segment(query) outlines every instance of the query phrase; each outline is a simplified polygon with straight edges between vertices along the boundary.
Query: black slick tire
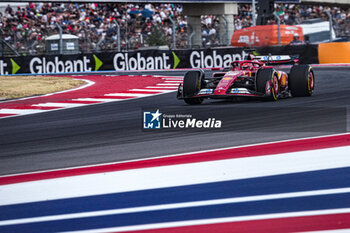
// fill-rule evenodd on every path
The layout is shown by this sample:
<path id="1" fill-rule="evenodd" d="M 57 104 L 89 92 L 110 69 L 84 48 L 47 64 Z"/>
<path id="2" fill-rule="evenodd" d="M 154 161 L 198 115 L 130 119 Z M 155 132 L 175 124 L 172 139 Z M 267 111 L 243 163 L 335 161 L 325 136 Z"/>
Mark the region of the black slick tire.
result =
<path id="1" fill-rule="evenodd" d="M 266 99 L 274 101 L 277 101 L 278 99 L 279 87 L 279 83 L 276 71 L 272 68 L 267 68 L 265 69 L 261 69 L 257 72 L 256 77 L 256 81 L 255 83 L 257 92 L 266 94 L 266 86 L 268 81 L 271 81 L 271 94 L 266 96 Z"/>
<path id="2" fill-rule="evenodd" d="M 202 71 L 198 70 L 194 70 L 196 71 L 190 71 L 185 74 L 183 84 L 183 95 L 185 103 L 192 105 L 195 105 L 200 104 L 203 102 L 203 98 L 191 98 L 201 89 L 202 83 L 202 79 L 204 79 L 204 75 Z"/>
<path id="3" fill-rule="evenodd" d="M 314 73 L 310 65 L 297 65 L 292 67 L 289 76 L 288 81 L 288 85 L 290 90 L 293 97 L 300 97 L 311 96 L 313 93 L 315 81 Z"/>

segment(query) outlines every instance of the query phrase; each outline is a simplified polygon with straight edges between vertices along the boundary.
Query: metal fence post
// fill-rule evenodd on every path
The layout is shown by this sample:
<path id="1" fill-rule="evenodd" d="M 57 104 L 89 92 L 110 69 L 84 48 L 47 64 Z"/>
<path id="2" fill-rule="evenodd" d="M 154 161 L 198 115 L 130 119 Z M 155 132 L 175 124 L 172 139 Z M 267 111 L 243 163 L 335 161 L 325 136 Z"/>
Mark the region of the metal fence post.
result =
<path id="1" fill-rule="evenodd" d="M 18 40 L 16 32 L 13 31 L 13 29 L 11 29 L 11 33 L 13 34 L 14 38 L 14 46 L 16 50 L 17 48 L 17 38 Z"/>
<path id="2" fill-rule="evenodd" d="M 121 49 L 121 45 L 120 30 L 120 26 L 117 21 L 115 21 L 117 29 L 117 49 L 119 53 Z"/>
<path id="3" fill-rule="evenodd" d="M 191 50 L 193 46 L 192 43 L 192 39 L 195 34 L 195 32 L 192 27 L 193 26 L 188 25 L 188 28 L 191 29 L 192 33 L 191 31 L 191 34 L 189 34 L 188 39 L 188 46 Z"/>
<path id="4" fill-rule="evenodd" d="M 172 36 L 173 40 L 172 49 L 176 49 L 176 37 L 175 26 L 175 22 L 170 16 L 169 19 L 171 21 L 172 25 L 172 32 L 173 30 Z"/>
<path id="5" fill-rule="evenodd" d="M 2 40 L 3 36 L 3 32 L 1 28 L 0 31 L 0 56 L 3 56 L 3 46 L 4 48 L 3 43 L 3 38 Z"/>
<path id="6" fill-rule="evenodd" d="M 83 28 L 78 32 L 84 32 L 84 38 L 85 48 L 86 52 L 91 52 L 91 48 L 93 48 L 93 46 L 91 42 L 91 40 L 86 29 L 84 28 Z"/>
<path id="7" fill-rule="evenodd" d="M 280 24 L 280 19 L 275 11 L 273 14 L 276 20 L 277 20 L 278 30 L 278 44 L 280 47 L 281 43 L 281 39 Z"/>
<path id="8" fill-rule="evenodd" d="M 56 24 L 56 25 L 59 29 L 59 48 L 60 46 L 59 51 L 60 52 L 58 53 L 63 54 L 63 41 L 62 37 L 63 31 L 61 26 L 57 23 Z"/>
<path id="9" fill-rule="evenodd" d="M 96 51 L 101 51 L 100 45 L 104 42 L 105 38 L 105 36 L 102 32 L 100 40 L 97 42 L 96 47 Z"/>
<path id="10" fill-rule="evenodd" d="M 329 38 L 331 42 L 333 39 L 333 32 L 332 34 L 333 28 L 333 18 L 329 10 L 325 11 L 325 12 L 329 18 L 329 30 L 330 38 Z"/>
<path id="11" fill-rule="evenodd" d="M 222 15 L 223 20 L 224 18 L 225 24 L 225 32 L 226 46 L 229 46 L 230 41 L 228 31 L 229 23 L 227 17 L 224 15 Z"/>
<path id="12" fill-rule="evenodd" d="M 255 0 L 252 0 L 252 20 L 253 26 L 256 26 L 256 13 Z"/>

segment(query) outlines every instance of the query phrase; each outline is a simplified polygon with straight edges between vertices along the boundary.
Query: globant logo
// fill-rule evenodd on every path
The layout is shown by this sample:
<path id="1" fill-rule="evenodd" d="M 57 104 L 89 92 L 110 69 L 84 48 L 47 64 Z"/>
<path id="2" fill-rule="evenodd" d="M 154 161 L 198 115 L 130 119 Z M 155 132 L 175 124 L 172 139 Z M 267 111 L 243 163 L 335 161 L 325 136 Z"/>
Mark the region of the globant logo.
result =
<path id="1" fill-rule="evenodd" d="M 31 60 L 29 65 L 30 71 L 32 74 L 53 73 L 62 73 L 81 72 L 85 72 L 93 70 L 89 66 L 91 62 L 88 58 L 87 56 L 83 56 L 83 59 L 69 60 L 60 60 L 59 57 L 55 56 L 52 62 L 43 57 L 35 57 Z"/>
<path id="2" fill-rule="evenodd" d="M 248 54 L 243 50 L 241 54 L 222 54 L 218 53 L 215 49 L 213 52 L 207 54 L 203 51 L 193 51 L 190 55 L 190 64 L 192 68 L 212 68 L 217 67 L 215 68 L 224 67 L 229 67 L 231 63 L 232 62 L 238 60 L 243 60 Z"/>
<path id="3" fill-rule="evenodd" d="M 222 121 L 214 118 L 208 118 L 204 120 L 198 119 L 189 114 L 164 114 L 160 113 L 159 110 L 155 111 L 143 112 L 143 129 L 186 129 L 190 128 L 203 129 L 214 129 L 222 127 Z"/>
<path id="4" fill-rule="evenodd" d="M 143 70 L 164 69 L 171 69 L 170 58 L 165 52 L 164 54 L 163 52 L 161 56 L 149 56 L 145 57 L 140 54 L 142 53 L 137 53 L 136 56 L 130 56 L 130 58 L 128 53 L 116 53 L 113 59 L 114 69 L 117 70 Z"/>

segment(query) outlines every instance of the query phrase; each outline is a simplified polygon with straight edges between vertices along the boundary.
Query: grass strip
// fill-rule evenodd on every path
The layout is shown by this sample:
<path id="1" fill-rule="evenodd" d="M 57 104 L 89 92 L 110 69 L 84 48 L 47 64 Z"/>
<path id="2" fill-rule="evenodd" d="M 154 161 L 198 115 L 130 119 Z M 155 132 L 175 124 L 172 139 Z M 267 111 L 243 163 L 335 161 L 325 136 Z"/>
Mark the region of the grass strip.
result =
<path id="1" fill-rule="evenodd" d="M 85 84 L 85 82 L 81 80 L 76 80 L 71 78 L 65 77 L 57 77 L 35 76 L 0 76 L 0 99 L 7 99 L 20 98 L 39 95 L 42 95 L 55 92 L 71 89 Z"/>

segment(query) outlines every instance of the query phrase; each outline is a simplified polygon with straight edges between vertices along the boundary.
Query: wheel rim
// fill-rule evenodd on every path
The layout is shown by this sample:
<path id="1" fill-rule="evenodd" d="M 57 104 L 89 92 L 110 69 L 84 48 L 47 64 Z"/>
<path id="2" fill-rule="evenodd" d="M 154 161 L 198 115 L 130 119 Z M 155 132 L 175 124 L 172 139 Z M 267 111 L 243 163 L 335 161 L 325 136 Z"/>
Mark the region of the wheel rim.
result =
<path id="1" fill-rule="evenodd" d="M 277 100 L 278 90 L 279 92 L 279 87 L 278 78 L 276 76 L 275 74 L 272 80 L 271 94 L 273 99 L 276 100 Z"/>
<path id="2" fill-rule="evenodd" d="M 312 72 L 309 72 L 308 81 L 308 90 L 310 94 L 311 94 L 314 88 L 314 77 Z"/>

